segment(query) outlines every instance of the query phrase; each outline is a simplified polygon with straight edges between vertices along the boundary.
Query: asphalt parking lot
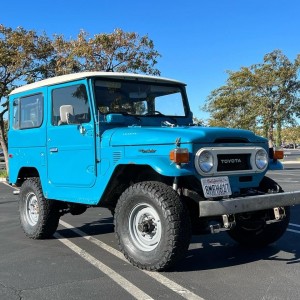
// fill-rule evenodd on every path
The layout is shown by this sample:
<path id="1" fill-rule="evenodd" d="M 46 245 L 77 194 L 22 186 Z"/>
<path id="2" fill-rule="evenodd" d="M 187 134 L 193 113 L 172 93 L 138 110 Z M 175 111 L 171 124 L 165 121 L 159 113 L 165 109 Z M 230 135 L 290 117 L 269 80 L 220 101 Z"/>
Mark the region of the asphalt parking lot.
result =
<path id="1" fill-rule="evenodd" d="M 152 273 L 139 270 L 129 264 L 118 250 L 113 230 L 113 220 L 109 212 L 99 208 L 89 209 L 85 214 L 78 216 L 67 215 L 62 218 L 57 233 L 53 239 L 36 241 L 26 238 L 19 225 L 18 217 L 17 198 L 12 193 L 12 188 L 0 182 L 0 300 L 27 299 L 149 299 L 296 299 L 300 299 L 300 207 L 293 207 L 291 220 L 288 230 L 283 237 L 274 244 L 262 250 L 245 249 L 234 242 L 224 233 L 202 236 L 193 236 L 187 258 L 172 270 L 162 273 Z M 284 171 L 269 171 L 269 176 L 278 181 L 286 191 L 300 190 L 300 164 L 289 163 Z"/>

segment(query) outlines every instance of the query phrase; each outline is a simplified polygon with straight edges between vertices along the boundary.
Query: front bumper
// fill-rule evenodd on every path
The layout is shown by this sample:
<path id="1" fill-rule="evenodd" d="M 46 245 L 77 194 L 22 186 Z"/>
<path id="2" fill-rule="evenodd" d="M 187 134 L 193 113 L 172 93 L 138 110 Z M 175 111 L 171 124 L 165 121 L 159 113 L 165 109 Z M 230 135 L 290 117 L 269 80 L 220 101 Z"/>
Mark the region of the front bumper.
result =
<path id="1" fill-rule="evenodd" d="M 289 206 L 297 204 L 300 204 L 300 191 L 293 192 L 288 192 L 272 194 L 258 195 L 254 196 L 240 197 L 231 199 L 219 200 L 207 200 L 199 201 L 199 217 L 204 217 L 225 215 L 249 212 L 275 208 L 276 207 Z"/>

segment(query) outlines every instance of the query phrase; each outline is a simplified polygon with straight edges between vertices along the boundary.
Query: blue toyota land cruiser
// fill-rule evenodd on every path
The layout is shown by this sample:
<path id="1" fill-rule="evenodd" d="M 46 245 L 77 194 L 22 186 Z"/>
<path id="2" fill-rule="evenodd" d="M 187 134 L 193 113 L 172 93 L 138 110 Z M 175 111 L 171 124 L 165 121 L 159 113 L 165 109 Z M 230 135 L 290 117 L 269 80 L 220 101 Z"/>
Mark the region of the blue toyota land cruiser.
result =
<path id="1" fill-rule="evenodd" d="M 184 256 L 189 246 L 191 234 L 215 233 L 226 230 L 232 239 L 244 245 L 265 246 L 279 239 L 286 230 L 289 220 L 289 206 L 300 202 L 300 192 L 285 193 L 277 183 L 265 176 L 268 170 L 282 167 L 265 139 L 245 130 L 192 126 L 192 114 L 190 110 L 184 83 L 164 78 L 132 74 L 97 72 L 84 72 L 51 78 L 17 88 L 9 96 L 9 183 L 20 187 L 19 200 L 20 221 L 26 235 L 34 239 L 49 238 L 56 231 L 60 217 L 68 212 L 74 215 L 84 213 L 88 207 L 99 206 L 109 208 L 114 216 L 115 231 L 121 251 L 132 264 L 142 269 L 163 270 L 173 265 Z"/>

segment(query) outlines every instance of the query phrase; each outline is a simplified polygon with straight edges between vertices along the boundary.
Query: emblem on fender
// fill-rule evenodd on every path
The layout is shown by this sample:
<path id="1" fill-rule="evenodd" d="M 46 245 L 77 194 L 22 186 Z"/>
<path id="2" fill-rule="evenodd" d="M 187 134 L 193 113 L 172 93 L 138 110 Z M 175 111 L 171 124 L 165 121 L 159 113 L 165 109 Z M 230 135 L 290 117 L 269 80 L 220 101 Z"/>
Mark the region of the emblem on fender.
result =
<path id="1" fill-rule="evenodd" d="M 158 150 L 152 149 L 141 149 L 137 151 L 140 151 L 138 152 L 145 153 L 154 153 Z"/>

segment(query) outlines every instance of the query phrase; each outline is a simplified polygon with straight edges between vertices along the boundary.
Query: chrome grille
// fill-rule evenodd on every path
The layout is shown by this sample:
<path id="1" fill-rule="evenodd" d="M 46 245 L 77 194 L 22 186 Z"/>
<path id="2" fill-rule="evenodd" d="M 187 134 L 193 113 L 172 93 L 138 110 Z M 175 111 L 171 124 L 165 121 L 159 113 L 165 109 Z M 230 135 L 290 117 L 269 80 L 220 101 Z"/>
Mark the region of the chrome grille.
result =
<path id="1" fill-rule="evenodd" d="M 225 171 L 247 170 L 251 170 L 250 160 L 250 154 L 218 154 L 217 156 L 218 160 L 218 164 L 217 169 L 218 172 Z"/>
<path id="2" fill-rule="evenodd" d="M 258 173 L 265 172 L 267 165 L 265 168 L 261 169 L 258 168 L 255 161 L 257 152 L 264 149 L 259 146 L 246 146 L 242 147 L 240 146 L 238 147 L 205 147 L 201 148 L 196 152 L 195 157 L 195 167 L 198 173 L 203 176 L 214 176 L 236 174 L 242 174 L 244 175 L 252 173 Z M 201 169 L 200 164 L 200 157 L 202 152 L 208 152 L 211 154 L 214 164 L 210 171 L 206 172 Z"/>

